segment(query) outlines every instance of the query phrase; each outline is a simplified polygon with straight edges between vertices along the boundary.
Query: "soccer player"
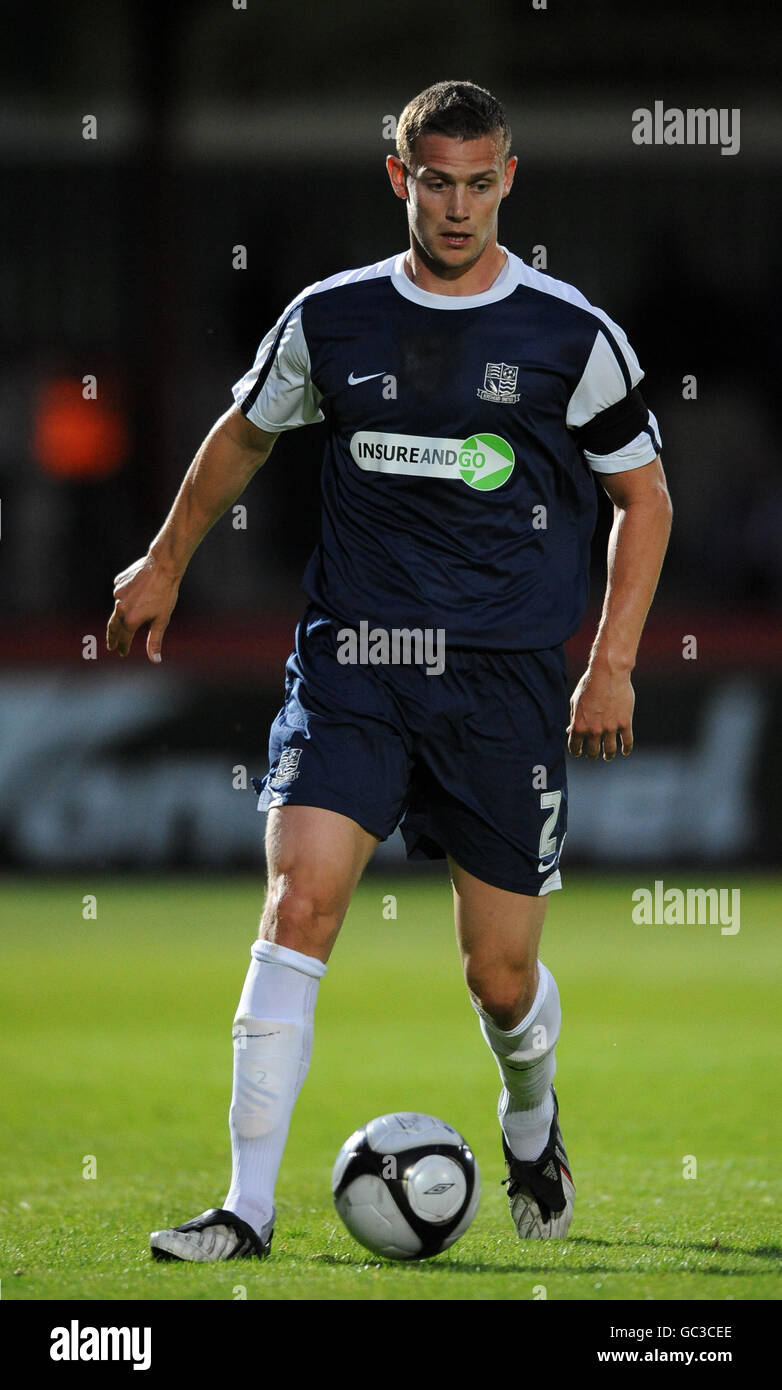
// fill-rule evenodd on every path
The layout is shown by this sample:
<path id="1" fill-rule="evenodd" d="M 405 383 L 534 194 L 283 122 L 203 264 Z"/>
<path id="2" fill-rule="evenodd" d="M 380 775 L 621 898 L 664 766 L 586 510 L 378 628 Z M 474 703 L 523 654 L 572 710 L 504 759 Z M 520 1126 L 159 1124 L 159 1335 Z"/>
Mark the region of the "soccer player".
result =
<path id="1" fill-rule="evenodd" d="M 410 249 L 373 265 L 331 276 L 301 291 L 263 339 L 252 367 L 234 388 L 235 403 L 209 432 L 149 553 L 117 576 L 107 646 L 125 656 L 139 627 L 148 623 L 147 656 L 157 661 L 189 556 L 267 458 L 280 432 L 327 418 L 321 538 L 303 579 L 309 599 L 288 664 L 284 705 L 271 728 L 268 773 L 258 786 L 267 820 L 268 891 L 234 1025 L 234 1079 L 229 1119 L 234 1171 L 223 1205 L 150 1238 L 155 1257 L 202 1261 L 268 1254 L 275 1220 L 274 1189 L 294 1105 L 309 1067 L 317 991 L 353 892 L 377 844 L 401 824 L 409 856 L 448 859 L 467 989 L 501 1076 L 499 1115 L 512 1219 L 521 1238 L 564 1237 L 571 1219 L 575 1187 L 561 1137 L 553 1081 L 561 1015 L 557 985 L 537 955 L 549 892 L 560 887 L 559 861 L 566 830 L 566 753 L 609 759 L 632 750 L 632 668 L 666 547 L 672 512 L 660 460 L 657 424 L 637 389 L 643 373 L 623 331 L 572 287 L 537 271 L 497 243 L 497 217 L 517 170 L 504 110 L 489 92 L 469 82 L 442 82 L 411 100 L 399 120 L 396 155 L 386 160 L 391 187 L 407 211 Z M 615 506 L 603 612 L 588 664 L 568 703 L 563 643 L 580 625 L 586 602 L 589 552 L 596 514 L 595 473 Z"/>

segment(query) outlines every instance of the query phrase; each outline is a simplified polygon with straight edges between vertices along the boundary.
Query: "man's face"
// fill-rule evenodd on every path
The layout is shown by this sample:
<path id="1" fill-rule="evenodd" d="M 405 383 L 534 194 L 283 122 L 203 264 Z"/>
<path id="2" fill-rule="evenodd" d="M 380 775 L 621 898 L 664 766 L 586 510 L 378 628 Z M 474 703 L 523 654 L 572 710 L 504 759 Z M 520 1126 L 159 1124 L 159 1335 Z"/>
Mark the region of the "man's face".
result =
<path id="1" fill-rule="evenodd" d="M 496 244 L 496 227 L 499 204 L 511 189 L 517 161 L 515 157 L 503 161 L 493 135 L 465 141 L 436 134 L 427 134 L 419 137 L 414 150 L 415 167 L 407 172 L 397 156 L 388 157 L 387 167 L 395 193 L 407 201 L 408 220 L 412 234 L 429 263 L 441 273 L 458 275 L 475 263 L 487 247 Z"/>

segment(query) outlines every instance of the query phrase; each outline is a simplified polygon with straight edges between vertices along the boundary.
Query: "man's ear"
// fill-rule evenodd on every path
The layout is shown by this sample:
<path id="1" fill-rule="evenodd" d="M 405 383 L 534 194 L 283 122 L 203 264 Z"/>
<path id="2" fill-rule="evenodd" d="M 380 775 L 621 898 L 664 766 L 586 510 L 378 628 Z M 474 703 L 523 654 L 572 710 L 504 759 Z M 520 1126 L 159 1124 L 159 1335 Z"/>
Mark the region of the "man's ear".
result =
<path id="1" fill-rule="evenodd" d="M 386 167 L 395 195 L 404 200 L 408 199 L 407 182 L 407 170 L 399 156 L 389 155 L 386 160 Z"/>
<path id="2" fill-rule="evenodd" d="M 512 156 L 506 162 L 503 183 L 503 190 L 502 197 L 506 198 L 511 190 L 518 162 L 517 156 Z"/>

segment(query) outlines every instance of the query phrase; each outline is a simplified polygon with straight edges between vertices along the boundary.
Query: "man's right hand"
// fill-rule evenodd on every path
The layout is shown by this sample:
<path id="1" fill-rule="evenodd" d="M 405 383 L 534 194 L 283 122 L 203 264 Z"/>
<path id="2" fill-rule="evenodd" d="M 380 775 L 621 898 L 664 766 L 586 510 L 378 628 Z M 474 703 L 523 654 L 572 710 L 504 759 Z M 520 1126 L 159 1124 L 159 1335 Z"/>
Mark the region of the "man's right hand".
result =
<path id="1" fill-rule="evenodd" d="M 213 426 L 188 469 L 168 517 L 146 555 L 119 574 L 114 581 L 115 606 L 107 628 L 107 647 L 124 657 L 129 653 L 136 631 L 147 622 L 151 625 L 147 638 L 147 654 L 151 662 L 160 662 L 163 636 L 176 603 L 180 582 L 193 552 L 214 523 L 238 497 L 270 453 L 278 435 L 264 431 L 245 418 L 238 406 L 232 406 Z"/>
<path id="2" fill-rule="evenodd" d="M 151 554 L 147 554 L 116 576 L 114 583 L 115 606 L 107 627 L 106 642 L 109 651 L 118 651 L 123 658 L 129 653 L 136 631 L 146 623 L 150 624 L 146 645 L 147 655 L 150 661 L 157 663 L 161 661 L 162 639 L 177 601 L 180 579 L 162 567 L 159 561 Z"/>

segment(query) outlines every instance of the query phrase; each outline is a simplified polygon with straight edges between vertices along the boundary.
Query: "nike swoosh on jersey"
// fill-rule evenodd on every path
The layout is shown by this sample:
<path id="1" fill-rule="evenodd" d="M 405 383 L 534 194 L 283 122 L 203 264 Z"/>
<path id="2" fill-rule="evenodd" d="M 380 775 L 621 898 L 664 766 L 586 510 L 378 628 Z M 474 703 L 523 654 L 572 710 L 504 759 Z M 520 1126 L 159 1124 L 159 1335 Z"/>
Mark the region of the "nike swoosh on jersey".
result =
<path id="1" fill-rule="evenodd" d="M 351 372 L 348 378 L 348 385 L 353 386 L 378 377 L 384 375 L 384 373 L 380 372 L 364 376 L 356 377 L 351 370 Z"/>
<path id="2" fill-rule="evenodd" d="M 552 859 L 548 862 L 541 862 L 538 866 L 538 873 L 550 872 L 556 865 L 558 856 L 554 855 Z"/>

